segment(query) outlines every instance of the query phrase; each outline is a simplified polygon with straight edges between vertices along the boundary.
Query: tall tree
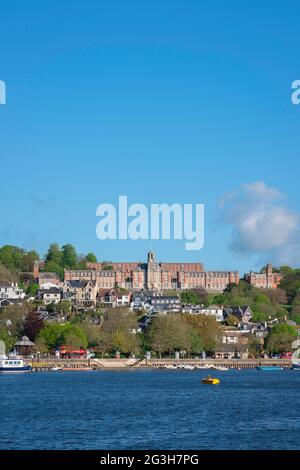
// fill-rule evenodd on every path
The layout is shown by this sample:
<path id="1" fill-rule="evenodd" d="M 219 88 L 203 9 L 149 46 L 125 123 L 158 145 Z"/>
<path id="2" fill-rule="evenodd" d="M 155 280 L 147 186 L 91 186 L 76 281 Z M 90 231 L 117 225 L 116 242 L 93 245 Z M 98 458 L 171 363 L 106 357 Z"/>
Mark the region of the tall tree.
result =
<path id="1" fill-rule="evenodd" d="M 46 263 L 51 262 L 61 266 L 62 260 L 62 252 L 60 249 L 58 244 L 56 243 L 52 243 L 49 247 L 47 254 L 45 259 Z"/>
<path id="2" fill-rule="evenodd" d="M 88 253 L 85 258 L 86 262 L 96 263 L 97 261 L 97 257 L 92 253 Z"/>
<path id="3" fill-rule="evenodd" d="M 62 267 L 58 264 L 53 261 L 47 261 L 44 266 L 43 271 L 48 272 L 53 272 L 57 274 L 60 278 L 61 279 L 63 279 L 64 275 L 64 271 Z"/>
<path id="4" fill-rule="evenodd" d="M 32 273 L 33 269 L 34 263 L 36 260 L 39 260 L 39 256 L 37 252 L 33 250 L 24 254 L 21 260 L 21 271 L 25 272 Z"/>
<path id="5" fill-rule="evenodd" d="M 25 253 L 25 250 L 22 249 L 18 247 L 10 245 L 4 245 L 4 246 L 0 248 L 0 263 L 3 265 L 8 269 L 13 271 L 20 270 L 22 266 L 22 260 Z"/>
<path id="6" fill-rule="evenodd" d="M 78 260 L 76 250 L 74 246 L 70 244 L 67 244 L 62 247 L 62 267 L 69 269 L 76 269 Z"/>
<path id="7" fill-rule="evenodd" d="M 274 326 L 271 331 L 266 340 L 266 349 L 271 352 L 286 352 L 290 350 L 292 343 L 297 337 L 297 333 L 296 329 L 292 326 L 287 324 L 282 323 Z"/>
<path id="8" fill-rule="evenodd" d="M 39 332 L 41 331 L 44 326 L 44 322 L 40 317 L 40 316 L 36 311 L 32 311 L 26 316 L 23 327 L 23 333 L 27 336 L 28 336 L 30 340 L 34 341 Z"/>

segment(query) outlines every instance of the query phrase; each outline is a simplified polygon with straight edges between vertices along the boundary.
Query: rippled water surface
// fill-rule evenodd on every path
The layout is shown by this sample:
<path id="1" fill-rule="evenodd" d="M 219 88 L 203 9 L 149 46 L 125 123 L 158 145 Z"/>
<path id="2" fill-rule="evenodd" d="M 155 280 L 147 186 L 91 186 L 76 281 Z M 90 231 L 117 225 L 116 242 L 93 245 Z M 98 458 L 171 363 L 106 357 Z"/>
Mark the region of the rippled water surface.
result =
<path id="1" fill-rule="evenodd" d="M 221 379 L 220 386 L 206 386 L 199 383 L 206 371 L 181 371 L 130 370 L 124 371 L 59 372 L 16 374 L 0 374 L 1 411 L 0 449 L 197 449 L 300 449 L 300 371 L 281 371 L 263 372 L 254 370 L 219 372 L 212 373 Z"/>

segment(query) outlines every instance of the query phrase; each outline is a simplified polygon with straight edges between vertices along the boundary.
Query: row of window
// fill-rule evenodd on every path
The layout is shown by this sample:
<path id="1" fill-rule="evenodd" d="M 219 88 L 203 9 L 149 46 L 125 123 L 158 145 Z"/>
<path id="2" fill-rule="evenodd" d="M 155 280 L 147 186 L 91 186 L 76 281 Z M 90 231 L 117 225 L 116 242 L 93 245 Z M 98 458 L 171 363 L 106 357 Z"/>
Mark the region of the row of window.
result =
<path id="1" fill-rule="evenodd" d="M 5 362 L 4 360 L 4 365 L 17 365 L 21 364 L 21 361 L 17 361 L 7 360 Z"/>

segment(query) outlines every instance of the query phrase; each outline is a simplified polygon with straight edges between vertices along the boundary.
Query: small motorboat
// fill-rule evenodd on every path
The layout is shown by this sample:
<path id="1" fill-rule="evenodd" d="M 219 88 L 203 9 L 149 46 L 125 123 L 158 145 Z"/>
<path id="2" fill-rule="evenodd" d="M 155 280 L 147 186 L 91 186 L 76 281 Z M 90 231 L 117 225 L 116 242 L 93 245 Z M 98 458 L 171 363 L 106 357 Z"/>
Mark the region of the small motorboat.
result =
<path id="1" fill-rule="evenodd" d="M 50 369 L 53 371 L 61 371 L 62 369 L 62 367 L 56 366 L 55 366 Z"/>
<path id="2" fill-rule="evenodd" d="M 201 382 L 203 384 L 215 385 L 220 384 L 220 380 L 218 378 L 214 378 L 210 376 L 206 376 L 208 377 L 202 379 Z"/>

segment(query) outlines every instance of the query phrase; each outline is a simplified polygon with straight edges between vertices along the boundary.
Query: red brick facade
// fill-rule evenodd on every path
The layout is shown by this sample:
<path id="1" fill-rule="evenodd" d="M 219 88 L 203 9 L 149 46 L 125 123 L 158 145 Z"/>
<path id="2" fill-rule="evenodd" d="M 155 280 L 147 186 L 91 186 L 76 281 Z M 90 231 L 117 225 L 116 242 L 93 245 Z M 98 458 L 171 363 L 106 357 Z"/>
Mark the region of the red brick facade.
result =
<path id="1" fill-rule="evenodd" d="M 259 288 L 273 288 L 273 289 L 277 288 L 282 278 L 282 274 L 277 272 L 273 272 L 272 264 L 268 263 L 267 267 L 266 272 L 261 273 L 257 273 L 250 271 L 251 272 L 245 275 L 245 279 L 253 286 Z"/>
<path id="2" fill-rule="evenodd" d="M 202 287 L 210 291 L 222 292 L 230 282 L 238 284 L 239 280 L 239 274 L 235 271 L 204 271 L 203 263 L 156 263 L 153 251 L 149 252 L 147 263 L 88 263 L 88 270 L 65 270 L 65 280 L 89 279 L 96 280 L 99 288 L 113 288 L 117 286 L 133 290 L 148 289 L 166 290 L 173 289 L 189 289 Z"/>

